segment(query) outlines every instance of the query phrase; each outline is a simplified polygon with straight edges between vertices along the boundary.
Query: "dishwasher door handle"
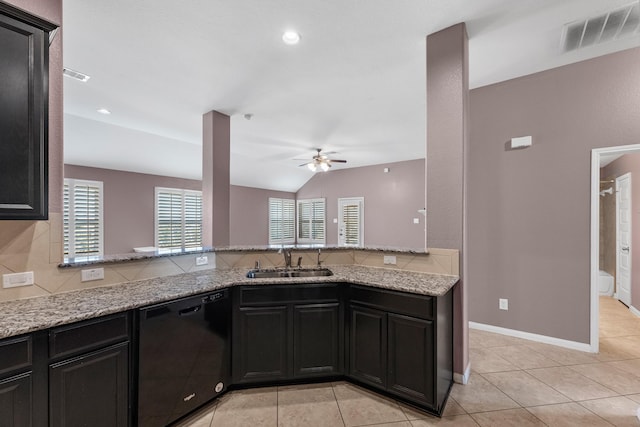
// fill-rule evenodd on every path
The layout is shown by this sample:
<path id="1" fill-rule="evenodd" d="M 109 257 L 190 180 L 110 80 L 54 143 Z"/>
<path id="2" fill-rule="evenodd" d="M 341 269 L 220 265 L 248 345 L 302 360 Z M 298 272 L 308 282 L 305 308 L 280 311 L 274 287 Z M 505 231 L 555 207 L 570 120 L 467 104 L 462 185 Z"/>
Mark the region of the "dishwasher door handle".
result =
<path id="1" fill-rule="evenodd" d="M 201 305 L 197 305 L 179 311 L 178 314 L 181 316 L 186 316 L 191 315 L 196 313 L 200 310 L 202 306 Z"/>

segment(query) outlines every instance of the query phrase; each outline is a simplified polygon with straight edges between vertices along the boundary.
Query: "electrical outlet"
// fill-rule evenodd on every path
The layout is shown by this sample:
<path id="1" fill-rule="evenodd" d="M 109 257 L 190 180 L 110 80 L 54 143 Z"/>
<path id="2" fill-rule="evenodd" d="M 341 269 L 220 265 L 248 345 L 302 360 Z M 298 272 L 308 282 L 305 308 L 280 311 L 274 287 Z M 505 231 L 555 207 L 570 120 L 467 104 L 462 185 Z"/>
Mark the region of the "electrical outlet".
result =
<path id="1" fill-rule="evenodd" d="M 200 266 L 207 265 L 208 263 L 208 257 L 205 255 L 197 257 L 196 256 L 195 264 L 196 262 L 196 266 Z"/>
<path id="2" fill-rule="evenodd" d="M 104 268 L 94 268 L 92 269 L 87 269 L 81 270 L 81 282 L 100 280 L 104 279 Z"/>
<path id="3" fill-rule="evenodd" d="M 413 218 L 413 224 L 418 224 L 420 223 L 419 218 Z"/>
<path id="4" fill-rule="evenodd" d="M 34 285 L 34 274 L 32 270 L 28 272 L 15 273 L 7 274 L 3 274 L 3 288 L 10 288 L 23 286 Z"/>
<path id="5" fill-rule="evenodd" d="M 396 265 L 396 256 L 384 256 L 383 259 L 383 263 L 385 264 L 392 265 Z"/>
<path id="6" fill-rule="evenodd" d="M 508 299 L 501 299 L 503 298 L 499 299 L 499 309 L 502 310 L 508 310 Z"/>

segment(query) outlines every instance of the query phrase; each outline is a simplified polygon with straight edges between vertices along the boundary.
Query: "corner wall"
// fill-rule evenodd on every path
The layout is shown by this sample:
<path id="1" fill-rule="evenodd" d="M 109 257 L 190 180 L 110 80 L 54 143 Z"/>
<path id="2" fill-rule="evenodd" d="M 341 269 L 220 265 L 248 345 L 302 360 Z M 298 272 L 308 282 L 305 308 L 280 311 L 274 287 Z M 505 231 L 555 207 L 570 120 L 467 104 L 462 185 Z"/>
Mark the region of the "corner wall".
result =
<path id="1" fill-rule="evenodd" d="M 465 279 L 469 296 L 469 320 L 476 322 L 583 343 L 589 343 L 590 301 L 590 192 L 591 148 L 637 144 L 640 137 L 640 78 L 640 47 L 476 89 L 470 91 L 470 139 L 467 169 L 468 182 L 467 213 L 468 236 L 465 254 L 468 264 Z M 507 144 L 511 137 L 533 135 L 533 147 L 509 151 Z M 509 298 L 509 311 L 498 310 L 498 298 Z"/>

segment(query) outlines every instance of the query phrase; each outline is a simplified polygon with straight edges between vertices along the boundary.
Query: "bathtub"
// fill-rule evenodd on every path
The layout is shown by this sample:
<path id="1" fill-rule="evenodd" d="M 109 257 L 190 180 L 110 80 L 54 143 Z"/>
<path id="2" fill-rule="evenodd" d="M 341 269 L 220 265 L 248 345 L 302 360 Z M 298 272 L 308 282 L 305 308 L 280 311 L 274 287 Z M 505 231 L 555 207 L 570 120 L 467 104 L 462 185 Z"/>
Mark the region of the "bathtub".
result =
<path id="1" fill-rule="evenodd" d="M 614 292 L 614 280 L 613 276 L 606 272 L 607 271 L 600 270 L 598 280 L 599 292 L 601 296 L 613 296 Z"/>

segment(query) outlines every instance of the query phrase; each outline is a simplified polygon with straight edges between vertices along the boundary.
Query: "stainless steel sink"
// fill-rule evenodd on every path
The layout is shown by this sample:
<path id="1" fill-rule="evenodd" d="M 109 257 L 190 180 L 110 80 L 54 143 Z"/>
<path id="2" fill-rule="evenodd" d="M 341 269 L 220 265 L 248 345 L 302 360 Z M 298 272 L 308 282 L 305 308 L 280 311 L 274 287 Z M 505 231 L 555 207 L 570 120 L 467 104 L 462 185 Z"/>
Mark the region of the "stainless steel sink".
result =
<path id="1" fill-rule="evenodd" d="M 254 269 L 249 271 L 246 276 L 249 278 L 279 278 L 302 277 L 324 277 L 333 275 L 332 271 L 326 268 L 292 268 L 290 269 Z"/>

